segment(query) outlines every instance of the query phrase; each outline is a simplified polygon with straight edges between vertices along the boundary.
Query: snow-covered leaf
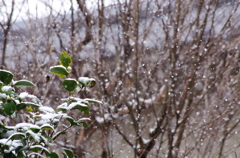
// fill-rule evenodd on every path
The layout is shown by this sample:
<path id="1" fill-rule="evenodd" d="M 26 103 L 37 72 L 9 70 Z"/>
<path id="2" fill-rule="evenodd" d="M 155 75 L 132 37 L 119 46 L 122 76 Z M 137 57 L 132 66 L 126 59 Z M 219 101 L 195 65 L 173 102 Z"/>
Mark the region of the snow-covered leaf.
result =
<path id="1" fill-rule="evenodd" d="M 25 134 L 24 133 L 16 132 L 17 133 L 12 133 L 14 134 L 10 135 L 6 142 L 10 140 L 15 140 L 24 139 L 25 138 Z"/>
<path id="2" fill-rule="evenodd" d="M 21 102 L 27 104 L 27 106 L 36 107 L 41 107 L 41 105 L 30 102 Z"/>
<path id="3" fill-rule="evenodd" d="M 6 85 L 10 84 L 14 76 L 10 71 L 4 70 L 0 70 L 0 81 L 1 81 Z"/>
<path id="4" fill-rule="evenodd" d="M 14 92 L 14 88 L 10 86 L 3 86 L 2 88 L 2 92 L 8 95 L 12 94 Z"/>
<path id="5" fill-rule="evenodd" d="M 29 129 L 36 133 L 40 131 L 40 127 L 37 125 L 29 123 L 19 123 L 15 126 L 15 130 L 18 131 L 25 132 L 29 130 Z"/>
<path id="6" fill-rule="evenodd" d="M 7 97 L 8 96 L 4 93 L 0 93 L 0 99 L 6 99 Z"/>
<path id="7" fill-rule="evenodd" d="M 38 153 L 33 152 L 29 154 L 28 157 L 39 157 L 46 158 L 44 156 Z M 35 155 L 37 156 L 34 156 Z"/>
<path id="8" fill-rule="evenodd" d="M 25 80 L 20 80 L 18 81 L 14 81 L 13 86 L 14 87 L 34 87 L 35 86 L 32 82 Z"/>
<path id="9" fill-rule="evenodd" d="M 84 100 L 90 103 L 95 103 L 102 104 L 102 102 L 94 99 L 85 98 Z"/>
<path id="10" fill-rule="evenodd" d="M 28 128 L 31 130 L 35 133 L 38 133 L 39 132 L 41 128 L 39 126 L 35 125 L 32 125 Z"/>
<path id="11" fill-rule="evenodd" d="M 73 109 L 78 109 L 84 113 L 85 114 L 90 114 L 90 112 L 89 107 L 85 104 L 77 102 L 74 102 L 70 104 L 68 108 L 72 110 Z"/>
<path id="12" fill-rule="evenodd" d="M 64 76 L 68 76 L 69 73 L 65 67 L 61 65 L 56 65 L 58 66 L 54 66 L 50 67 L 50 72 L 51 72 L 57 75 L 61 78 L 66 77 Z"/>
<path id="13" fill-rule="evenodd" d="M 77 88 L 78 84 L 78 82 L 74 79 L 69 78 L 65 79 L 62 83 L 63 88 L 67 90 L 68 92 L 73 93 L 76 88 Z"/>
<path id="14" fill-rule="evenodd" d="M 39 143 L 41 139 L 40 140 L 40 136 L 39 133 L 34 133 L 33 131 L 29 130 L 26 132 L 26 136 L 29 136 L 38 143 Z"/>
<path id="15" fill-rule="evenodd" d="M 54 141 L 59 135 L 63 134 L 66 134 L 66 132 L 64 132 L 60 131 L 56 133 L 52 138 Z"/>
<path id="16" fill-rule="evenodd" d="M 85 100 L 80 98 L 74 97 L 68 97 L 70 98 L 66 98 L 62 99 L 62 101 L 67 102 L 78 102 L 87 104 L 89 102 Z"/>
<path id="17" fill-rule="evenodd" d="M 23 103 L 18 104 L 16 106 L 16 110 L 18 110 L 18 111 L 23 109 L 27 107 L 27 104 Z"/>
<path id="18" fill-rule="evenodd" d="M 79 83 L 83 85 L 81 86 L 85 86 L 84 87 L 88 85 L 89 83 L 90 85 L 90 87 L 94 87 L 96 83 L 95 79 L 86 77 L 79 77 L 78 80 Z"/>
<path id="19" fill-rule="evenodd" d="M 65 113 L 66 113 L 68 109 L 67 104 L 66 102 L 62 104 L 57 107 L 57 111 L 61 111 Z"/>
<path id="20" fill-rule="evenodd" d="M 50 113 L 54 114 L 55 112 L 55 110 L 53 108 L 45 106 L 41 106 L 40 108 L 39 106 L 39 110 L 46 113 Z"/>
<path id="21" fill-rule="evenodd" d="M 45 124 L 40 127 L 42 129 L 48 129 L 54 131 L 54 127 L 49 124 Z"/>
<path id="22" fill-rule="evenodd" d="M 71 126 L 78 125 L 79 125 L 78 122 L 75 121 L 72 117 L 68 116 L 63 118 L 67 119 L 66 120 L 70 122 Z"/>
<path id="23" fill-rule="evenodd" d="M 31 99 L 34 103 L 42 104 L 41 103 L 41 102 L 35 95 L 31 95 L 26 92 L 23 92 L 19 94 L 19 98 L 23 100 L 27 98 Z"/>
<path id="24" fill-rule="evenodd" d="M 57 107 L 57 111 L 60 111 L 65 112 L 69 110 L 79 109 L 81 112 L 84 112 L 84 114 L 90 114 L 90 112 L 89 107 L 85 104 L 78 102 L 73 102 L 69 105 L 69 107 L 67 103 L 64 103 L 60 105 Z"/>
<path id="25" fill-rule="evenodd" d="M 34 152 L 37 152 L 42 151 L 46 152 L 50 154 L 49 150 L 46 148 L 40 145 L 32 145 L 31 147 L 30 145 L 30 150 Z"/>
<path id="26" fill-rule="evenodd" d="M 64 115 L 65 114 L 59 114 L 61 113 L 58 114 L 54 114 L 45 112 L 47 113 L 45 114 L 39 114 L 38 117 L 39 117 L 43 120 L 48 120 L 52 119 L 55 120 L 53 119 L 58 119 Z"/>

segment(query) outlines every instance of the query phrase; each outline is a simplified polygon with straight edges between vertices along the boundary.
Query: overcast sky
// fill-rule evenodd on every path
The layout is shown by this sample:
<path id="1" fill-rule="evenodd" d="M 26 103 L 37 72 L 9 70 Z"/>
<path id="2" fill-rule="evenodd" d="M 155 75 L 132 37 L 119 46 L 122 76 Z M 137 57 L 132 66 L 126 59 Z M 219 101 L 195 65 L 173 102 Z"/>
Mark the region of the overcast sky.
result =
<path id="1" fill-rule="evenodd" d="M 68 12 L 71 5 L 70 0 L 16 0 L 16 8 L 14 12 L 14 19 L 18 18 L 17 19 L 17 20 L 26 19 L 26 17 L 30 15 L 31 16 L 35 17 L 36 16 L 41 17 L 46 16 L 49 14 L 49 10 L 51 10 L 44 4 L 50 4 L 48 5 L 53 6 L 54 12 L 56 13 L 60 11 L 63 13 L 64 11 Z M 6 14 L 2 14 L 3 13 L 7 11 L 9 14 L 11 7 L 11 0 L 5 0 L 5 4 L 6 3 L 8 7 L 6 8 L 1 8 L 0 13 L 1 11 L 0 20 L 5 19 Z M 89 9 L 93 9 L 94 7 L 94 2 L 98 1 L 96 0 L 86 0 L 87 6 Z M 117 0 L 105 0 L 105 4 L 106 6 L 114 3 Z M 78 8 L 76 0 L 72 0 L 74 4 L 76 10 Z M 24 1 L 25 2 L 23 6 L 22 3 L 22 2 Z M 22 9 L 21 10 L 21 11 L 18 10 Z M 0 5 L 1 7 L 1 3 Z"/>

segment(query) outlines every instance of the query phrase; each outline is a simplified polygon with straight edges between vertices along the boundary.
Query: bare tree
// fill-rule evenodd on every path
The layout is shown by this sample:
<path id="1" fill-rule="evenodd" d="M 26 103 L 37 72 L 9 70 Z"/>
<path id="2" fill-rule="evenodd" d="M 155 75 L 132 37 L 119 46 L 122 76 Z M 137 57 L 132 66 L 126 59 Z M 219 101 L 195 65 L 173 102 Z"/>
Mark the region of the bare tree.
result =
<path id="1" fill-rule="evenodd" d="M 87 89 L 83 97 L 93 97 L 101 100 L 105 103 L 100 106 L 92 104 L 91 122 L 88 129 L 78 128 L 68 134 L 69 139 L 59 140 L 59 149 L 63 146 L 74 150 L 77 157 L 122 157 L 126 156 L 133 157 L 166 157 L 170 158 L 181 157 L 225 157 L 239 155 L 237 151 L 239 147 L 238 137 L 239 109 L 239 67 L 240 54 L 238 49 L 239 45 L 239 3 L 235 0 L 228 1 L 218 0 L 214 1 L 208 0 L 170 0 L 166 1 L 158 0 L 143 1 L 139 0 L 119 0 L 109 6 L 102 0 L 95 1 L 94 9 L 88 8 L 85 0 L 69 0 L 70 8 L 64 12 L 54 10 L 53 6 L 46 2 L 46 8 L 50 9 L 50 14 L 45 18 L 26 19 L 24 25 L 27 29 L 18 28 L 9 32 L 19 37 L 13 40 L 10 45 L 14 47 L 16 55 L 10 58 L 17 61 L 14 69 L 17 75 L 24 75 L 39 85 L 34 93 L 40 97 L 49 105 L 54 102 L 60 103 L 59 98 L 66 96 L 59 86 L 58 91 L 52 91 L 51 87 L 57 87 L 60 79 L 54 78 L 46 83 L 44 77 L 47 73 L 46 68 L 56 61 L 56 56 L 62 51 L 68 51 L 73 57 L 73 65 L 74 77 L 87 76 L 96 78 L 98 82 L 96 89 Z M 52 100 L 44 100 L 46 95 L 51 95 Z M 7 24 L 2 24 L 2 28 L 6 28 Z M 32 62 L 27 64 L 23 61 Z M 92 91 L 91 95 L 87 92 Z"/>
<path id="2" fill-rule="evenodd" d="M 1 13 L 2 15 L 2 18 L 6 18 L 6 21 L 4 21 L 0 23 L 1 29 L 3 31 L 3 35 L 2 50 L 1 67 L 4 67 L 5 64 L 4 63 L 6 51 L 9 38 L 9 35 L 13 20 L 13 14 L 15 7 L 15 0 L 12 0 L 11 3 L 11 8 L 9 14 L 6 10 L 6 15 L 3 15 L 5 13 Z M 2 0 L 1 5 L 5 7 L 7 9 L 8 7 L 4 0 Z"/>

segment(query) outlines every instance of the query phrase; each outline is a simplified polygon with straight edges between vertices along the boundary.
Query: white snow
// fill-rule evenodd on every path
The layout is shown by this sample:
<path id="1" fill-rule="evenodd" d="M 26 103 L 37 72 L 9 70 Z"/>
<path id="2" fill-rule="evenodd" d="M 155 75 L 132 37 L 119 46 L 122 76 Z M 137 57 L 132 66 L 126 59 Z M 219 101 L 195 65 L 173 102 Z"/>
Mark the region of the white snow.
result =
<path id="1" fill-rule="evenodd" d="M 53 108 L 45 106 L 41 106 L 40 108 L 39 106 L 39 110 L 43 111 L 44 112 L 52 113 L 53 115 L 55 112 L 55 110 Z"/>
<path id="2" fill-rule="evenodd" d="M 7 98 L 7 95 L 4 93 L 0 93 L 0 98 L 3 99 Z"/>
<path id="3" fill-rule="evenodd" d="M 37 115 L 40 116 L 42 120 L 47 120 L 57 118 L 59 118 L 65 114 L 57 114 L 48 113 L 44 114 Z"/>
<path id="4" fill-rule="evenodd" d="M 75 79 L 71 78 L 66 78 L 66 80 L 77 81 Z"/>
<path id="5" fill-rule="evenodd" d="M 79 77 L 78 81 L 82 82 L 82 83 L 86 84 L 90 81 L 88 77 Z"/>
<path id="6" fill-rule="evenodd" d="M 4 120 L 6 117 L 2 115 L 0 115 L 0 120 Z"/>
<path id="7" fill-rule="evenodd" d="M 89 107 L 85 104 L 77 102 L 74 102 L 70 104 L 67 108 L 67 109 L 71 109 L 77 106 L 78 105 L 82 106 L 83 107 Z"/>
<path id="8" fill-rule="evenodd" d="M 49 150 L 41 145 L 34 145 L 30 146 L 30 150 L 31 149 L 39 148 L 42 149 L 47 152 L 50 153 Z"/>
<path id="9" fill-rule="evenodd" d="M 94 99 L 86 98 L 85 97 L 84 101 L 91 102 L 95 102 L 101 104 L 102 104 L 102 102 Z"/>
<path id="10" fill-rule="evenodd" d="M 65 100 L 72 100 L 80 102 L 89 103 L 83 99 L 78 98 L 74 97 L 68 97 L 70 98 Z"/>
<path id="11" fill-rule="evenodd" d="M 6 144 L 8 141 L 8 139 L 0 139 L 0 144 Z M 10 141 L 9 140 L 9 142 L 10 142 Z"/>
<path id="12" fill-rule="evenodd" d="M 96 116 L 95 118 L 98 123 L 100 124 L 104 123 L 104 118 L 102 117 Z"/>
<path id="13" fill-rule="evenodd" d="M 146 139 L 142 138 L 144 144 L 146 144 L 150 142 L 151 140 L 150 139 Z"/>
<path id="14" fill-rule="evenodd" d="M 2 89 L 3 92 L 7 92 L 11 90 L 15 90 L 10 86 L 3 86 Z"/>
<path id="15" fill-rule="evenodd" d="M 78 120 L 78 122 L 85 121 L 90 121 L 92 119 L 88 118 L 82 118 Z"/>
<path id="16" fill-rule="evenodd" d="M 112 120 L 109 113 L 105 113 L 104 115 L 104 119 L 108 121 L 111 120 Z"/>
<path id="17" fill-rule="evenodd" d="M 47 128 L 52 128 L 54 131 L 54 127 L 49 124 L 44 124 L 40 127 L 41 129 L 46 127 Z"/>
<path id="18" fill-rule="evenodd" d="M 27 92 L 23 92 L 22 93 L 21 92 L 19 96 L 21 99 L 25 99 L 29 94 Z"/>
<path id="19" fill-rule="evenodd" d="M 0 139 L 0 144 L 11 146 L 9 150 L 11 151 L 13 149 L 23 144 L 21 142 L 20 140 L 14 140 L 4 139 Z"/>
<path id="20" fill-rule="evenodd" d="M 34 124 L 28 123 L 19 123 L 15 126 L 15 130 L 19 129 L 20 128 L 25 131 L 27 131 L 29 127 L 33 125 Z"/>
<path id="21" fill-rule="evenodd" d="M 22 100 L 23 99 L 27 98 L 32 99 L 33 102 L 37 103 L 41 103 L 39 99 L 34 95 L 29 94 L 26 92 L 22 92 L 22 94 L 21 92 L 19 96 Z"/>
<path id="22" fill-rule="evenodd" d="M 26 136 L 28 134 L 32 136 L 35 141 L 40 142 L 41 138 L 40 140 L 40 135 L 42 134 L 38 133 L 34 133 L 33 131 L 29 130 L 26 132 Z"/>
<path id="23" fill-rule="evenodd" d="M 9 71 L 1 69 L 1 71 L 14 75 Z"/>
<path id="24" fill-rule="evenodd" d="M 62 67 L 60 68 L 67 69 L 65 67 L 61 65 L 56 65 L 58 66 L 51 66 L 50 69 L 54 68 L 58 67 L 56 68 Z"/>

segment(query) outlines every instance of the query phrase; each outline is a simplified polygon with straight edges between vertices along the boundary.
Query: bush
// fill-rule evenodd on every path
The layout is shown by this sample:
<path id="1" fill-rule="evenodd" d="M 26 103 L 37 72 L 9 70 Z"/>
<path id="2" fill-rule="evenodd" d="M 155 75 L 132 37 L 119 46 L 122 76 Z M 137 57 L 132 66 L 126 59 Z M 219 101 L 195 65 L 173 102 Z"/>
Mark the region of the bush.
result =
<path id="1" fill-rule="evenodd" d="M 60 156 L 57 153 L 50 150 L 49 148 L 54 145 L 55 140 L 61 135 L 64 135 L 68 130 L 74 126 L 79 126 L 81 123 L 86 129 L 88 126 L 87 122 L 90 118 L 74 118 L 68 115 L 68 111 L 73 110 L 78 110 L 82 112 L 87 116 L 90 112 L 88 105 L 90 103 L 100 103 L 102 102 L 92 99 L 83 99 L 75 97 L 72 95 L 80 85 L 80 91 L 83 91 L 89 84 L 91 88 L 96 84 L 94 79 L 85 77 L 81 77 L 77 80 L 70 78 L 63 79 L 62 85 L 69 93 L 69 97 L 61 100 L 64 102 L 58 106 L 56 110 L 51 107 L 42 105 L 40 100 L 36 96 L 23 92 L 18 95 L 15 91 L 15 87 L 32 87 L 36 86 L 32 82 L 25 80 L 13 81 L 14 76 L 10 71 L 4 70 L 0 70 L 0 155 L 6 158 L 42 157 L 47 157 L 56 158 Z M 56 74 L 61 78 L 67 77 L 71 71 L 72 58 L 65 52 L 63 52 L 60 57 L 60 65 L 50 67 L 50 72 Z M 63 148 L 63 154 L 65 158 L 70 158 L 74 157 L 73 151 Z M 20 120 L 20 123 L 9 125 L 11 119 Z M 61 123 L 62 128 L 58 128 Z"/>

